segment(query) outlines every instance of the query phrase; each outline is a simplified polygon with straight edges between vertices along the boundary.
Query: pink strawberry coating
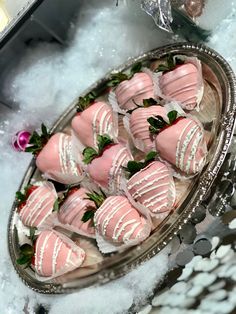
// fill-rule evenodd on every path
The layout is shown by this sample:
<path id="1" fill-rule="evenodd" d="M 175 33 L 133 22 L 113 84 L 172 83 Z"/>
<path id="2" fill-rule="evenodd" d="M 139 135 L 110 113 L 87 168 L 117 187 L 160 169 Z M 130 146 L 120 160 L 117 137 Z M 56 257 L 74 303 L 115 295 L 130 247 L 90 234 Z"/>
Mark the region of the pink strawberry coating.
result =
<path id="1" fill-rule="evenodd" d="M 122 196 L 109 196 L 99 208 L 96 212 L 94 218 L 95 227 L 98 233 L 104 238 L 109 241 L 120 243 L 128 243 L 131 241 L 136 240 L 140 242 L 146 238 L 149 234 L 147 226 L 147 222 L 130 203 L 126 197 Z"/>
<path id="2" fill-rule="evenodd" d="M 44 182 L 42 186 L 40 186 L 30 194 L 26 202 L 26 204 L 21 210 L 19 214 L 22 222 L 25 226 L 41 228 L 45 224 L 49 223 L 49 219 L 52 214 L 53 207 L 54 203 L 57 198 L 56 192 L 52 183 L 48 182 Z"/>
<path id="3" fill-rule="evenodd" d="M 37 273 L 41 276 L 45 277 L 58 276 L 73 270 L 81 266 L 85 258 L 85 252 L 68 238 L 53 230 L 49 231 L 45 229 L 38 237 L 36 241 L 35 250 L 35 269 Z"/>
<path id="4" fill-rule="evenodd" d="M 173 164 L 182 171 L 188 174 L 193 174 L 199 172 L 203 167 L 207 151 L 206 142 L 204 136 L 204 131 L 199 123 L 194 120 L 190 118 L 184 118 L 186 119 L 181 119 L 175 124 L 165 129 L 158 134 L 156 138 L 156 148 L 162 158 Z"/>
<path id="5" fill-rule="evenodd" d="M 73 160 L 72 151 L 71 136 L 67 135 L 63 133 L 56 133 L 51 137 L 47 143 L 43 148 L 37 157 L 36 161 L 36 165 L 40 171 L 46 174 L 47 176 L 56 181 L 67 184 L 74 183 L 74 177 L 82 175 L 82 171 L 77 163 Z M 60 175 L 65 175 L 65 179 L 58 178 L 55 173 L 62 174 Z M 70 180 L 70 176 L 72 177 Z"/>
<path id="6" fill-rule="evenodd" d="M 180 102 L 183 108 L 190 110 L 194 109 L 197 104 L 198 85 L 199 79 L 199 73 L 197 67 L 191 63 L 187 63 L 177 67 L 173 70 L 164 74 L 160 78 L 159 82 L 160 84 L 160 88 L 162 92 L 165 96 L 169 96 L 170 98 Z"/>
<path id="7" fill-rule="evenodd" d="M 81 143 L 86 147 L 97 147 L 97 135 L 102 135 L 106 134 L 109 135 L 113 132 L 117 134 L 119 130 L 115 130 L 116 126 L 113 117 L 113 113 L 111 107 L 104 102 L 95 102 L 82 112 L 77 113 L 76 115 L 72 120 L 72 127 Z"/>
<path id="8" fill-rule="evenodd" d="M 81 233 L 84 235 L 93 236 L 95 232 L 94 227 L 92 226 L 90 221 L 86 222 L 83 222 L 82 219 L 83 216 L 86 211 L 91 209 L 96 210 L 95 203 L 87 199 L 88 197 L 86 193 L 90 192 L 84 188 L 79 188 L 79 189 L 67 197 L 60 208 L 58 215 L 58 220 L 63 224 L 67 225 L 67 230 L 69 225 L 71 230 L 80 234 Z"/>
<path id="9" fill-rule="evenodd" d="M 166 110 L 164 107 L 160 106 L 150 106 L 152 107 L 144 108 L 139 108 L 133 111 L 130 118 L 130 130 L 132 134 L 134 139 L 136 139 L 140 140 L 143 144 L 143 149 L 140 148 L 142 147 L 137 147 L 140 149 L 146 152 L 148 152 L 154 148 L 155 146 L 154 139 L 150 133 L 149 128 L 150 125 L 147 120 L 149 117 L 154 116 L 160 115 L 161 116 L 166 120 Z"/>
<path id="10" fill-rule="evenodd" d="M 170 211 L 173 207 L 175 200 L 175 187 L 172 175 L 166 165 L 158 161 L 155 161 L 134 175 L 130 178 L 127 184 L 127 188 L 133 199 L 143 205 L 149 209 L 151 213 L 155 214 Z"/>
<path id="11" fill-rule="evenodd" d="M 130 80 L 126 80 L 120 83 L 115 90 L 117 101 L 121 109 L 130 110 L 136 108 L 136 107 L 135 103 L 139 105 L 143 105 L 143 99 L 154 98 L 154 91 L 153 82 L 151 78 L 148 74 L 144 73 L 136 73 Z"/>
<path id="12" fill-rule="evenodd" d="M 133 159 L 132 156 L 125 146 L 118 144 L 112 144 L 106 148 L 101 155 L 94 159 L 92 161 L 88 166 L 88 172 L 92 180 L 93 180 L 102 187 L 107 188 L 113 191 L 118 189 L 120 185 L 123 167 L 127 165 L 128 161 Z"/>

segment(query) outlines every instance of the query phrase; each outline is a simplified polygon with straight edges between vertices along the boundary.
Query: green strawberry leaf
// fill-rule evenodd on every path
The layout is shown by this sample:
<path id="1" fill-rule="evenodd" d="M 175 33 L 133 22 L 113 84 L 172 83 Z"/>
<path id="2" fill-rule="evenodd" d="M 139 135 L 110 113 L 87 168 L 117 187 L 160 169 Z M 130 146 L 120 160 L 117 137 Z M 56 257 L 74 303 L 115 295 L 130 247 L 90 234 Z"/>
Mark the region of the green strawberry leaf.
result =
<path id="1" fill-rule="evenodd" d="M 33 154 L 33 155 L 37 155 L 42 149 L 44 145 L 45 146 L 49 139 L 52 135 L 47 129 L 45 125 L 42 122 L 41 129 L 41 135 L 39 135 L 35 130 L 32 134 L 29 140 L 29 144 L 27 146 L 25 150 L 25 152 L 29 152 Z"/>
<path id="2" fill-rule="evenodd" d="M 130 161 L 127 163 L 127 167 L 123 168 L 125 169 L 125 171 L 129 172 L 129 178 L 131 178 L 134 174 L 138 172 L 147 166 L 150 162 L 154 161 L 157 154 L 157 152 L 151 151 L 145 156 L 144 162 L 138 161 Z"/>
<path id="3" fill-rule="evenodd" d="M 166 63 L 168 64 L 160 64 L 155 71 L 156 72 L 164 72 L 171 71 L 175 69 L 177 65 L 180 65 L 185 63 L 184 60 L 179 59 L 181 58 L 174 58 L 172 54 L 168 54 L 167 58 L 166 59 Z"/>
<path id="4" fill-rule="evenodd" d="M 84 158 L 83 161 L 86 165 L 87 164 L 91 163 L 92 160 L 99 155 L 97 151 L 93 148 L 92 147 L 88 147 L 84 149 L 82 155 L 83 153 Z"/>
<path id="5" fill-rule="evenodd" d="M 53 210 L 51 211 L 55 212 L 59 212 L 59 199 L 57 198 L 54 203 L 53 206 Z"/>
<path id="6" fill-rule="evenodd" d="M 153 106 L 158 104 L 158 102 L 154 99 L 152 98 L 148 98 L 150 99 L 144 99 L 143 102 L 144 107 L 148 107 Z"/>
<path id="7" fill-rule="evenodd" d="M 31 260 L 34 254 L 34 248 L 30 244 L 26 243 L 21 246 L 20 247 L 20 257 L 15 261 L 20 265 L 24 265 L 29 266 L 31 264 Z"/>
<path id="8" fill-rule="evenodd" d="M 94 202 L 97 208 L 99 208 L 105 200 L 106 198 L 106 196 L 102 190 L 100 190 L 100 193 L 95 192 L 91 193 L 86 193 L 88 197 L 87 199 L 88 199 Z"/>
<path id="9" fill-rule="evenodd" d="M 95 211 L 93 210 L 87 210 L 84 214 L 81 220 L 84 222 L 86 222 L 94 218 Z"/>
<path id="10" fill-rule="evenodd" d="M 171 124 L 177 119 L 178 113 L 176 110 L 171 110 L 173 111 L 170 111 L 167 115 L 169 119 L 169 124 Z"/>
<path id="11" fill-rule="evenodd" d="M 121 83 L 121 82 L 126 80 L 128 79 L 128 75 L 124 73 L 120 72 L 121 73 L 116 73 L 111 75 L 111 79 L 108 81 L 107 85 L 108 87 L 112 87 L 116 86 Z"/>
<path id="12" fill-rule="evenodd" d="M 172 55 L 170 53 L 167 57 L 167 65 L 169 70 L 170 70 L 174 69 L 176 65 L 175 62 L 175 61 Z"/>
<path id="13" fill-rule="evenodd" d="M 157 155 L 157 152 L 153 151 L 151 151 L 146 155 L 145 159 L 145 163 L 148 163 L 154 161 Z"/>
<path id="14" fill-rule="evenodd" d="M 29 266 L 31 261 L 31 258 L 28 256 L 23 256 L 23 255 L 16 260 L 17 264 L 22 265 L 28 264 L 25 266 Z"/>
<path id="15" fill-rule="evenodd" d="M 168 66 L 164 65 L 165 64 L 160 64 L 159 66 L 158 64 L 157 70 L 156 68 L 155 72 L 164 72 L 169 71 L 169 70 Z"/>
<path id="16" fill-rule="evenodd" d="M 138 62 L 134 64 L 131 68 L 130 73 L 132 76 L 136 73 L 140 72 L 142 67 L 142 62 Z"/>
<path id="17" fill-rule="evenodd" d="M 158 134 L 162 128 L 163 128 L 169 124 L 160 116 L 158 114 L 157 116 L 148 118 L 147 120 L 150 125 L 149 127 L 149 131 L 154 134 Z"/>
<path id="18" fill-rule="evenodd" d="M 21 203 L 26 201 L 26 195 L 23 193 L 19 191 L 17 191 L 16 194 L 16 196 L 15 196 L 18 203 Z"/>
<path id="19" fill-rule="evenodd" d="M 76 108 L 77 112 L 81 112 L 88 108 L 90 106 L 91 102 L 93 102 L 96 98 L 97 96 L 95 92 L 91 92 L 89 93 L 83 97 L 79 97 L 78 104 L 77 102 Z"/>
<path id="20" fill-rule="evenodd" d="M 98 154 L 99 154 L 103 151 L 106 146 L 113 143 L 113 142 L 109 136 L 104 134 L 105 135 L 99 135 L 97 136 L 98 150 Z"/>

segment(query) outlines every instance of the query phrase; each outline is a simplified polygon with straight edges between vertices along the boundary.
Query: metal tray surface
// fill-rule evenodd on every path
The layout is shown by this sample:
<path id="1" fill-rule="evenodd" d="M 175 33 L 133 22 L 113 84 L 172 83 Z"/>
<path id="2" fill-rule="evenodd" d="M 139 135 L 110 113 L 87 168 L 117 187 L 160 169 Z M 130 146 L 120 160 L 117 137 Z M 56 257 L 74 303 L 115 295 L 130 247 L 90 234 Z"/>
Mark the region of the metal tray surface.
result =
<path id="1" fill-rule="evenodd" d="M 199 205 L 206 197 L 208 191 L 215 179 L 228 151 L 233 134 L 236 111 L 236 82 L 233 71 L 225 60 L 215 51 L 201 44 L 182 43 L 178 43 L 159 48 L 146 53 L 141 56 L 131 59 L 125 64 L 116 69 L 97 82 L 84 92 L 83 96 L 92 90 L 106 83 L 112 72 L 123 71 L 129 68 L 133 64 L 138 61 L 158 62 L 158 60 L 166 57 L 169 53 L 190 56 L 197 56 L 202 63 L 204 81 L 207 87 L 208 93 L 203 100 L 209 104 L 199 113 L 195 112 L 190 113 L 199 118 L 209 135 L 209 142 L 208 146 L 209 150 L 206 164 L 202 172 L 188 182 L 187 187 L 178 200 L 176 209 L 158 226 L 144 242 L 137 246 L 129 248 L 124 251 L 104 256 L 103 261 L 88 269 L 84 272 L 77 270 L 59 277 L 47 282 L 42 282 L 37 280 L 31 267 L 26 269 L 16 263 L 16 259 L 19 254 L 19 247 L 17 237 L 17 232 L 15 223 L 17 218 L 16 209 L 16 204 L 13 204 L 10 214 L 8 230 L 8 237 L 9 251 L 12 262 L 16 271 L 25 284 L 35 291 L 41 293 L 54 294 L 67 293 L 95 284 L 101 284 L 124 275 L 135 267 L 148 260 L 161 251 L 188 221 Z M 56 122 L 52 131 L 59 131 L 67 129 L 71 120 L 75 113 L 76 100 L 64 113 Z M 20 189 L 29 183 L 31 179 L 39 177 L 39 171 L 36 169 L 34 160 L 32 160 L 21 183 Z M 76 239 L 76 234 L 69 234 L 74 239 Z"/>

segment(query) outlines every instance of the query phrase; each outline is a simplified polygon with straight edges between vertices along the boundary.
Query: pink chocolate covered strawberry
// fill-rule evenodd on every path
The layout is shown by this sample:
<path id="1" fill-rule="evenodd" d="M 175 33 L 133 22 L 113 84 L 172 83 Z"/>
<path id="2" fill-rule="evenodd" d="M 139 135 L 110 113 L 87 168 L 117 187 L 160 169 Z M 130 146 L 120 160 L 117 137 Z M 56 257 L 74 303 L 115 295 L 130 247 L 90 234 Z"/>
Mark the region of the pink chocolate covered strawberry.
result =
<path id="1" fill-rule="evenodd" d="M 161 65 L 157 68 L 164 73 L 159 78 L 159 85 L 161 93 L 170 100 L 174 100 L 180 102 L 183 109 L 191 110 L 195 108 L 200 102 L 202 97 L 203 87 L 202 73 L 201 69 L 201 65 L 200 61 L 196 58 L 187 59 L 185 62 L 177 58 L 173 58 L 170 56 L 167 61 L 167 66 Z"/>
<path id="2" fill-rule="evenodd" d="M 59 222 L 63 224 L 66 228 L 76 233 L 91 237 L 94 237 L 95 231 L 93 226 L 90 220 L 83 221 L 82 219 L 86 213 L 87 216 L 89 212 L 91 214 L 96 210 L 96 206 L 94 202 L 89 198 L 91 194 L 90 194 L 88 190 L 82 187 L 80 188 L 72 188 L 63 202 L 58 211 L 58 218 Z"/>
<path id="3" fill-rule="evenodd" d="M 90 147 L 84 149 L 83 153 L 84 157 L 83 162 L 88 165 L 87 171 L 91 179 L 100 186 L 106 189 L 111 193 L 118 191 L 120 187 L 122 175 L 122 168 L 126 166 L 128 161 L 133 159 L 131 154 L 125 146 L 121 144 L 114 144 L 108 136 L 98 136 L 98 151 Z"/>
<path id="4" fill-rule="evenodd" d="M 165 118 L 167 113 L 165 108 L 157 104 L 155 100 L 151 98 L 152 99 L 145 99 L 143 103 L 145 107 L 135 109 L 131 114 L 129 121 L 129 127 L 134 144 L 137 148 L 145 152 L 147 152 L 154 148 L 155 148 L 155 143 L 153 138 L 154 137 L 150 135 L 149 128 L 149 124 L 147 120 L 148 117 L 159 115 Z"/>
<path id="5" fill-rule="evenodd" d="M 75 269 L 81 266 L 85 258 L 85 252 L 71 240 L 65 236 L 53 230 L 46 230 L 41 232 L 35 242 L 34 247 L 29 245 L 30 244 L 25 244 L 20 247 L 20 257 L 17 261 L 18 264 L 27 265 L 33 265 L 37 274 L 42 277 L 53 278 L 62 275 Z"/>
<path id="6" fill-rule="evenodd" d="M 192 118 L 177 117 L 177 111 L 172 111 L 168 113 L 169 122 L 165 121 L 161 116 L 152 117 L 148 119 L 150 126 L 150 132 L 153 134 L 157 134 L 155 140 L 157 150 L 162 158 L 174 165 L 186 174 L 194 174 L 200 172 L 204 164 L 207 152 L 207 147 L 204 135 L 204 131 L 200 123 Z"/>
<path id="7" fill-rule="evenodd" d="M 155 156 L 156 152 L 150 152 L 146 157 L 145 161 L 143 162 L 130 161 L 127 166 L 127 170 L 131 173 L 131 177 L 127 183 L 127 188 L 128 192 L 133 199 L 144 206 L 148 209 L 152 216 L 158 217 L 158 214 L 171 211 L 173 207 L 175 200 L 175 186 L 174 181 L 169 169 L 164 163 L 157 161 L 153 161 L 153 157 Z"/>
<path id="8" fill-rule="evenodd" d="M 95 102 L 95 95 L 92 94 L 94 93 L 90 93 L 84 97 L 85 98 L 80 97 L 79 102 L 77 106 L 77 112 L 76 116 L 72 120 L 72 128 L 74 131 L 76 136 L 84 148 L 86 146 L 93 147 L 97 148 L 97 136 L 100 135 L 109 134 L 112 139 L 116 138 L 118 134 L 118 126 L 116 117 L 112 110 L 111 106 L 102 101 Z"/>
<path id="9" fill-rule="evenodd" d="M 16 196 L 18 204 L 18 210 L 20 218 L 22 222 L 25 226 L 31 227 L 35 227 L 41 229 L 46 228 L 53 224 L 53 209 L 54 204 L 57 198 L 57 194 L 55 189 L 52 183 L 48 182 L 44 182 L 39 186 L 29 186 L 25 188 L 25 193 L 17 192 Z"/>
<path id="10" fill-rule="evenodd" d="M 125 196 L 109 196 L 97 210 L 94 216 L 94 222 L 97 233 L 105 240 L 112 243 L 120 245 L 126 244 L 127 245 L 132 245 L 137 244 L 141 242 L 149 236 L 151 230 L 150 226 L 147 221 L 131 204 Z"/>
<path id="11" fill-rule="evenodd" d="M 63 133 L 57 133 L 53 135 L 49 133 L 44 125 L 42 123 L 42 135 L 40 135 L 35 131 L 31 137 L 29 144 L 25 151 L 28 152 L 32 152 L 36 159 L 36 165 L 41 172 L 48 178 L 64 184 L 70 184 L 75 183 L 80 181 L 82 177 L 82 171 L 79 165 L 75 161 L 72 154 L 72 149 L 71 136 Z"/>
<path id="12" fill-rule="evenodd" d="M 120 109 L 127 111 L 127 110 L 131 110 L 135 108 L 143 103 L 143 99 L 154 98 L 154 89 L 153 82 L 151 76 L 144 72 L 140 72 L 142 65 L 141 63 L 137 63 L 132 67 L 129 75 L 122 73 L 113 74 L 112 79 L 110 85 L 112 86 L 116 86 L 114 93 L 118 105 Z M 114 101 L 112 95 L 109 99 L 112 104 Z"/>

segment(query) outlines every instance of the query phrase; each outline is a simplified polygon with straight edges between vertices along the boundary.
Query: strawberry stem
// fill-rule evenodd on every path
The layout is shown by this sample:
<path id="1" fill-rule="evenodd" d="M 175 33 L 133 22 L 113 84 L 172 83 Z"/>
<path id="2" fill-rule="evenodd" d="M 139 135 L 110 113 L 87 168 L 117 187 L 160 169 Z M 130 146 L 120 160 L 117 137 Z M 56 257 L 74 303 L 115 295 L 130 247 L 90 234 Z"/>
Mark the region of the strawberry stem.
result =
<path id="1" fill-rule="evenodd" d="M 83 154 L 84 157 L 83 162 L 86 164 L 88 164 L 92 162 L 92 160 L 102 154 L 105 148 L 109 145 L 113 143 L 113 140 L 107 135 L 99 135 L 98 134 L 97 139 L 98 150 L 92 147 L 88 147 L 84 149 L 82 154 Z"/>
<path id="2" fill-rule="evenodd" d="M 35 156 L 39 154 L 39 153 L 46 144 L 52 135 L 47 129 L 45 125 L 43 123 L 41 126 L 41 135 L 39 135 L 35 130 L 33 133 L 30 138 L 29 143 L 26 148 L 25 151 L 26 152 L 30 152 Z"/>
<path id="3" fill-rule="evenodd" d="M 157 155 L 157 152 L 154 151 L 150 151 L 146 156 L 143 162 L 139 161 L 130 161 L 127 163 L 127 167 L 123 168 L 125 169 L 125 171 L 129 172 L 129 178 L 131 178 L 134 174 L 138 172 L 144 168 L 150 163 L 154 161 Z"/>

